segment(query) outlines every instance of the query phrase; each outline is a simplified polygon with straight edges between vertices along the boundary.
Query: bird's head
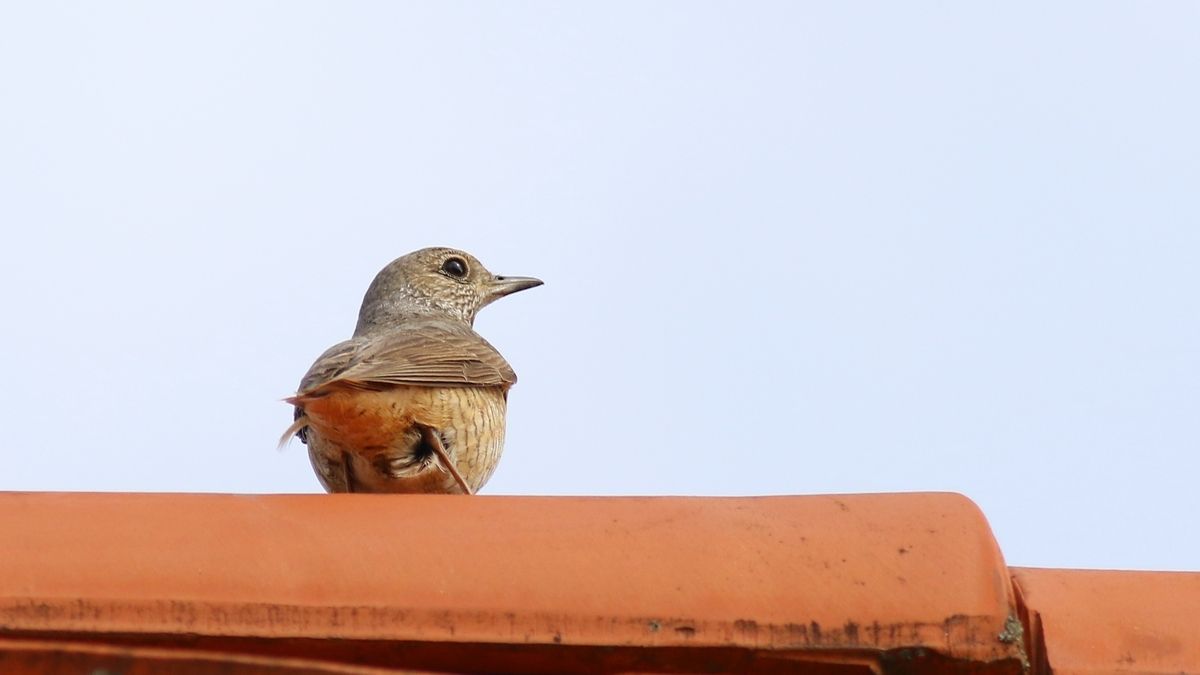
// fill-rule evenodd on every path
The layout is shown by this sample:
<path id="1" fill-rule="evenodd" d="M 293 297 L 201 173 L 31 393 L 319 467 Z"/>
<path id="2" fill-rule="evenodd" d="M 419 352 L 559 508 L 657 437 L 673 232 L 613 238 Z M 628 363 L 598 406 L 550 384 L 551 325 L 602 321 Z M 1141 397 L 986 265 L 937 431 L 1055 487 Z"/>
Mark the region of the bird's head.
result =
<path id="1" fill-rule="evenodd" d="M 440 315 L 472 324 L 478 310 L 496 300 L 515 292 L 542 285 L 543 281 L 530 277 L 500 276 L 492 274 L 473 256 L 461 250 L 443 247 L 420 249 L 396 259 L 379 272 L 367 291 L 360 311 L 356 335 L 378 327 L 385 327 L 415 316 Z"/>

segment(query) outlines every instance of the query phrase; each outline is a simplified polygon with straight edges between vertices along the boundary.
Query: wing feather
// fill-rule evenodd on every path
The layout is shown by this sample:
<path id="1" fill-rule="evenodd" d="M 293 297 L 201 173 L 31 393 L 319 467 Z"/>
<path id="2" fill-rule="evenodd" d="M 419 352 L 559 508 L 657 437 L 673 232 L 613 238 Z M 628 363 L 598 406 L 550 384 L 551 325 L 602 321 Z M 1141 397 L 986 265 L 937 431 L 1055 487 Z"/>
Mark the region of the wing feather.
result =
<path id="1" fill-rule="evenodd" d="M 410 324 L 388 332 L 357 337 L 334 346 L 320 356 L 301 381 L 300 396 L 308 395 L 332 385 L 371 389 L 397 385 L 428 386 L 510 386 L 516 382 L 515 373 L 502 356 L 488 343 L 468 326 L 449 320 L 429 320 Z"/>

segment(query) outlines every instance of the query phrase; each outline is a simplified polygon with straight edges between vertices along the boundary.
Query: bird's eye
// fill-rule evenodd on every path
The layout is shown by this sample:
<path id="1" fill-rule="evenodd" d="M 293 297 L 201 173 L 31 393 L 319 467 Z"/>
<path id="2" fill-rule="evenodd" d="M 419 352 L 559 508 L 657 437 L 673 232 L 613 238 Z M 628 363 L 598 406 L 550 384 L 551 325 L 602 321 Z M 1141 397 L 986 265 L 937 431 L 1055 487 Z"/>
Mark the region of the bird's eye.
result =
<path id="1" fill-rule="evenodd" d="M 444 261 L 441 267 L 441 271 L 454 278 L 459 279 L 466 277 L 468 270 L 466 262 L 462 259 L 457 257 L 450 257 Z"/>

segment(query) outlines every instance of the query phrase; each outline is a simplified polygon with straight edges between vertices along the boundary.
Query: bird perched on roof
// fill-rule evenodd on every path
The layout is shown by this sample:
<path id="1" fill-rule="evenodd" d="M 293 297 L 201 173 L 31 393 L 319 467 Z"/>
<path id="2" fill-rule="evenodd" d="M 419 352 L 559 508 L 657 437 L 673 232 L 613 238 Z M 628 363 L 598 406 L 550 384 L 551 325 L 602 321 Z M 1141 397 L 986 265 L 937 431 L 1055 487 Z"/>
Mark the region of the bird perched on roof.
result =
<path id="1" fill-rule="evenodd" d="M 472 328 L 477 311 L 499 298 L 544 283 L 536 278 L 493 275 L 474 257 L 463 251 L 442 247 L 422 249 L 394 260 L 377 275 L 364 296 L 354 335 L 324 352 L 303 377 L 296 394 L 284 400 L 295 406 L 295 421 L 282 436 L 281 447 L 294 434 L 308 445 L 310 459 L 323 487 L 330 492 L 381 492 L 474 493 L 491 477 L 502 451 L 508 390 L 517 380 L 506 360 Z"/>

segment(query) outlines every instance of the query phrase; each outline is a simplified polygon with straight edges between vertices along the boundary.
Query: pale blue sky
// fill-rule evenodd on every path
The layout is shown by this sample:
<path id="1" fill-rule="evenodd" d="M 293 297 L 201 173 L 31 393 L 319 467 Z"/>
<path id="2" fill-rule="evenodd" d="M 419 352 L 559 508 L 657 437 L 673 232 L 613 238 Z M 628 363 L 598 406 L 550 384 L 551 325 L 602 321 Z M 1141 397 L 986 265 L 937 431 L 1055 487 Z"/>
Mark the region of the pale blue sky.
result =
<path id="1" fill-rule="evenodd" d="M 512 393 L 506 454 L 486 494 L 755 494 L 946 490 L 964 492 L 983 507 L 1012 565 L 1200 569 L 1195 523 L 1200 509 L 1200 94 L 1200 5 L 1193 3 L 322 3 L 9 3 L 0 8 L 0 209 L 7 384 L 0 393 L 4 438 L 0 490 L 319 491 L 302 446 L 273 450 L 291 412 L 281 401 L 322 349 L 350 335 L 365 286 L 390 259 L 427 244 L 465 247 L 497 273 L 541 276 L 547 285 L 488 307 L 476 328 L 506 355 L 522 379 Z"/>

